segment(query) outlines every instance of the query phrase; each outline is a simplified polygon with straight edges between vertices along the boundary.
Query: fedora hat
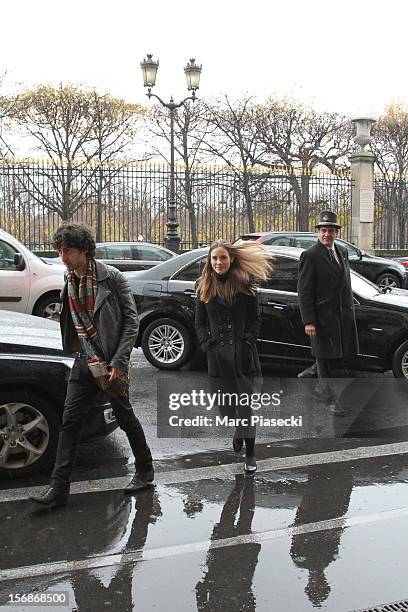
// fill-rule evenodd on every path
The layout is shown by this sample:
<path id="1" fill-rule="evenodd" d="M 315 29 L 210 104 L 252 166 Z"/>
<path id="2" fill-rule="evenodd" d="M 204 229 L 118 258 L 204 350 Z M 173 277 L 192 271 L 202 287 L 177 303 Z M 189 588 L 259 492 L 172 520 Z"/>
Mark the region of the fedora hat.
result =
<path id="1" fill-rule="evenodd" d="M 340 229 L 341 225 L 337 223 L 337 214 L 331 211 L 324 211 L 320 213 L 320 219 L 319 223 L 316 224 L 316 228 L 328 226 L 334 227 Z"/>

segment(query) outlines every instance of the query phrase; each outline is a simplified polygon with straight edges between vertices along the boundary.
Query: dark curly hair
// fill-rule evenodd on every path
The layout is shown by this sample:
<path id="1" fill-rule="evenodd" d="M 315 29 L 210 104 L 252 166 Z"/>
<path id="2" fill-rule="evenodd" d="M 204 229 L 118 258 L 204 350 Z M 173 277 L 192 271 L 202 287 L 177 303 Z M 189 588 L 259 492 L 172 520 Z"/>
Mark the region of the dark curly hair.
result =
<path id="1" fill-rule="evenodd" d="M 90 257 L 94 257 L 96 246 L 94 236 L 92 230 L 85 223 L 73 223 L 65 222 L 58 228 L 53 237 L 52 245 L 55 250 L 59 251 L 62 247 L 69 248 L 75 248 L 86 253 Z"/>

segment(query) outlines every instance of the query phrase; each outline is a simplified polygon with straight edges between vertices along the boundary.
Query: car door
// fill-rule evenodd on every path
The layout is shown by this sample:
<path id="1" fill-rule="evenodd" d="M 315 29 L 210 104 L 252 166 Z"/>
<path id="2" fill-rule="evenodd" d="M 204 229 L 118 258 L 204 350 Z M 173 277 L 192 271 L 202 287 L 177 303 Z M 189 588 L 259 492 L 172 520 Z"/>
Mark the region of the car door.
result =
<path id="1" fill-rule="evenodd" d="M 262 324 L 259 342 L 259 352 L 262 356 L 276 359 L 295 360 L 310 359 L 310 342 L 305 334 L 300 314 L 297 291 L 298 259 L 290 257 L 274 255 L 273 262 L 273 270 L 268 280 L 259 288 L 258 293 L 262 316 Z"/>
<path id="2" fill-rule="evenodd" d="M 352 274 L 351 279 L 354 299 L 356 323 L 358 332 L 359 344 L 359 359 L 370 367 L 377 364 L 383 360 L 385 355 L 388 353 L 390 340 L 395 337 L 397 331 L 400 327 L 400 317 L 395 313 L 375 302 L 378 295 L 378 289 L 370 283 L 368 283 L 365 279 Z"/>
<path id="3" fill-rule="evenodd" d="M 162 248 L 152 245 L 132 245 L 132 251 L 134 256 L 134 260 L 137 260 L 137 264 L 139 267 L 131 269 L 148 269 L 153 267 L 167 260 L 173 256 Z"/>
<path id="4" fill-rule="evenodd" d="M 176 273 L 169 279 L 168 286 L 168 299 L 172 306 L 178 310 L 182 309 L 186 313 L 194 313 L 196 296 L 195 285 L 196 281 L 201 274 L 204 266 L 207 260 L 207 256 L 198 259 L 190 263 Z"/>
<path id="5" fill-rule="evenodd" d="M 28 262 L 24 260 L 19 266 L 14 257 L 19 252 L 10 243 L 3 239 L 0 239 L 0 308 L 20 312 L 26 312 L 29 299 L 31 283 L 30 271 Z"/>
<path id="6" fill-rule="evenodd" d="M 100 259 L 105 263 L 114 267 L 122 271 L 136 270 L 143 269 L 142 267 L 131 267 L 132 261 L 132 257 L 131 246 L 128 244 L 112 243 L 114 244 L 106 244 L 102 246 L 97 246 L 95 255 L 96 259 Z"/>

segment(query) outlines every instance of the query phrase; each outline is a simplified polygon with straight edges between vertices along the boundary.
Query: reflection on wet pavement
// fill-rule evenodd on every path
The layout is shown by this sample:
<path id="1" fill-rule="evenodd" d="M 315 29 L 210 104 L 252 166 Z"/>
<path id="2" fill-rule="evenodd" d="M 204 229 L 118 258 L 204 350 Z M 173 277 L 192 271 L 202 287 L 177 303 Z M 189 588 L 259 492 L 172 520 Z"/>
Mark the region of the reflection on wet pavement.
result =
<path id="1" fill-rule="evenodd" d="M 71 610 L 148 610 L 152 609 L 203 610 L 270 610 L 273 601 L 278 609 L 302 610 L 313 609 L 345 610 L 403 598 L 407 571 L 405 549 L 401 547 L 401 537 L 408 525 L 408 479 L 407 456 L 399 456 L 312 466 L 277 472 L 264 472 L 252 479 L 241 475 L 154 487 L 129 498 L 116 491 L 71 496 L 69 507 L 54 512 L 34 511 L 27 501 L 0 504 L 0 605 L 5 605 L 9 591 L 34 591 L 68 590 L 71 594 Z M 391 521 L 384 512 L 393 512 Z"/>

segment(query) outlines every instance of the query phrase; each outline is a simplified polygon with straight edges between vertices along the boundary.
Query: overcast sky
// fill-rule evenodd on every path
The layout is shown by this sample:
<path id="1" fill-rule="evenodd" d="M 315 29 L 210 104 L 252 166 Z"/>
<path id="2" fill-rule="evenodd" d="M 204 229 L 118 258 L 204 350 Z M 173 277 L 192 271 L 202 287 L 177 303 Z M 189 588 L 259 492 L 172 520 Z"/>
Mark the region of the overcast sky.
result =
<path id="1" fill-rule="evenodd" d="M 269 94 L 292 95 L 321 109 L 342 112 L 353 115 L 378 115 L 391 100 L 398 99 L 408 103 L 407 56 L 406 34 L 408 9 L 407 0 L 392 0 L 382 3 L 365 0 L 345 0 L 338 2 L 295 0 L 288 1 L 262 0 L 241 3 L 230 0 L 198 2 L 183 0 L 112 0 L 108 2 L 92 0 L 41 1 L 2 2 L 2 29 L 0 39 L 0 67 L 7 72 L 6 85 L 18 83 L 25 87 L 40 83 L 82 83 L 133 101 L 146 103 L 139 63 L 148 51 L 160 60 L 156 91 L 164 98 L 185 96 L 186 90 L 183 68 L 189 58 L 194 56 L 203 67 L 200 96 L 214 96 L 226 92 L 233 95 L 249 92 L 262 99 Z"/>

